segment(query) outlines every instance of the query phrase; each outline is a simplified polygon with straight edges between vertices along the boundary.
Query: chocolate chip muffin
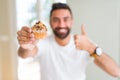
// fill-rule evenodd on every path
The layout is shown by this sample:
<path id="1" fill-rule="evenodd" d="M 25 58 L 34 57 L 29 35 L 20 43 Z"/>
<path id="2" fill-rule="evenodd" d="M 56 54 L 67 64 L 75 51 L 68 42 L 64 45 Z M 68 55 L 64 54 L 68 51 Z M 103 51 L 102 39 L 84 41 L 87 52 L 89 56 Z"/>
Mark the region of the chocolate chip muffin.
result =
<path id="1" fill-rule="evenodd" d="M 47 33 L 47 29 L 45 25 L 40 21 L 36 22 L 37 23 L 33 26 L 32 26 L 31 30 L 32 28 L 34 35 L 36 39 L 42 39 L 46 37 Z"/>

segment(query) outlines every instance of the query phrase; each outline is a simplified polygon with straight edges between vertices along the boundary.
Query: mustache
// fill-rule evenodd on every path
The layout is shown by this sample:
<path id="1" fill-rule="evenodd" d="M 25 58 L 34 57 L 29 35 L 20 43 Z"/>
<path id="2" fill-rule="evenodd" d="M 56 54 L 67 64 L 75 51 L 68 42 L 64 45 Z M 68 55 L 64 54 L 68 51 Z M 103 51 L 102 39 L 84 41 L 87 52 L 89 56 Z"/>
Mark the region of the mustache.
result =
<path id="1" fill-rule="evenodd" d="M 57 27 L 54 29 L 53 30 L 54 35 L 59 38 L 62 39 L 66 38 L 69 34 L 71 30 L 70 28 L 66 26 L 67 27 Z M 65 31 L 67 32 L 63 33 L 58 32 L 62 29 L 67 30 Z"/>
<path id="2" fill-rule="evenodd" d="M 55 29 L 55 30 L 66 29 L 68 30 L 70 28 L 66 27 L 58 27 L 56 28 Z"/>

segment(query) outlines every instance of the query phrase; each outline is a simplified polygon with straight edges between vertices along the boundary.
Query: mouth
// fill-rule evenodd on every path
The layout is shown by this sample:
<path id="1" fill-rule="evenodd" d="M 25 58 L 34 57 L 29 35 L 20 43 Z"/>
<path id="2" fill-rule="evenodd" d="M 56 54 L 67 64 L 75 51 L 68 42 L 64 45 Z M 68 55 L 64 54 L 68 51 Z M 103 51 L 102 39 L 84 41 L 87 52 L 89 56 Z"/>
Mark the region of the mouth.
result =
<path id="1" fill-rule="evenodd" d="M 69 34 L 70 33 L 70 29 L 68 27 L 64 28 L 57 27 L 59 28 L 55 28 L 53 31 L 55 35 L 61 39 L 62 39 L 66 38 Z"/>
<path id="2" fill-rule="evenodd" d="M 66 33 L 68 31 L 65 29 L 60 29 L 59 28 L 58 33 Z"/>

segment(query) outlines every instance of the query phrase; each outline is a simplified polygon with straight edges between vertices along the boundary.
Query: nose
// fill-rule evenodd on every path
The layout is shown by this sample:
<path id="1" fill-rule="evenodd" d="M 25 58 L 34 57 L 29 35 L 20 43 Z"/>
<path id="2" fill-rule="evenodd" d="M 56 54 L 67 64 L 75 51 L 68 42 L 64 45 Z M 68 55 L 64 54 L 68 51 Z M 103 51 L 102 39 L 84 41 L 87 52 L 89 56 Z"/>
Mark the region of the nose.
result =
<path id="1" fill-rule="evenodd" d="M 59 25 L 61 27 L 65 27 L 65 23 L 64 20 L 60 20 Z"/>

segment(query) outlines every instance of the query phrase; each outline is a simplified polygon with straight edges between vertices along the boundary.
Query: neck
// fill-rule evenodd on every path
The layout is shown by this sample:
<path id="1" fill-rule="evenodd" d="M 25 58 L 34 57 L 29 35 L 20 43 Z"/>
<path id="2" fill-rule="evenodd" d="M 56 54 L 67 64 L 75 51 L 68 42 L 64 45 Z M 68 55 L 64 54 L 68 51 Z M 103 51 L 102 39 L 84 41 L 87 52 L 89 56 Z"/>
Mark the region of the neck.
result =
<path id="1" fill-rule="evenodd" d="M 56 42 L 61 46 L 64 46 L 68 44 L 70 40 L 70 35 L 68 35 L 65 39 L 61 39 L 55 36 L 55 38 Z"/>

